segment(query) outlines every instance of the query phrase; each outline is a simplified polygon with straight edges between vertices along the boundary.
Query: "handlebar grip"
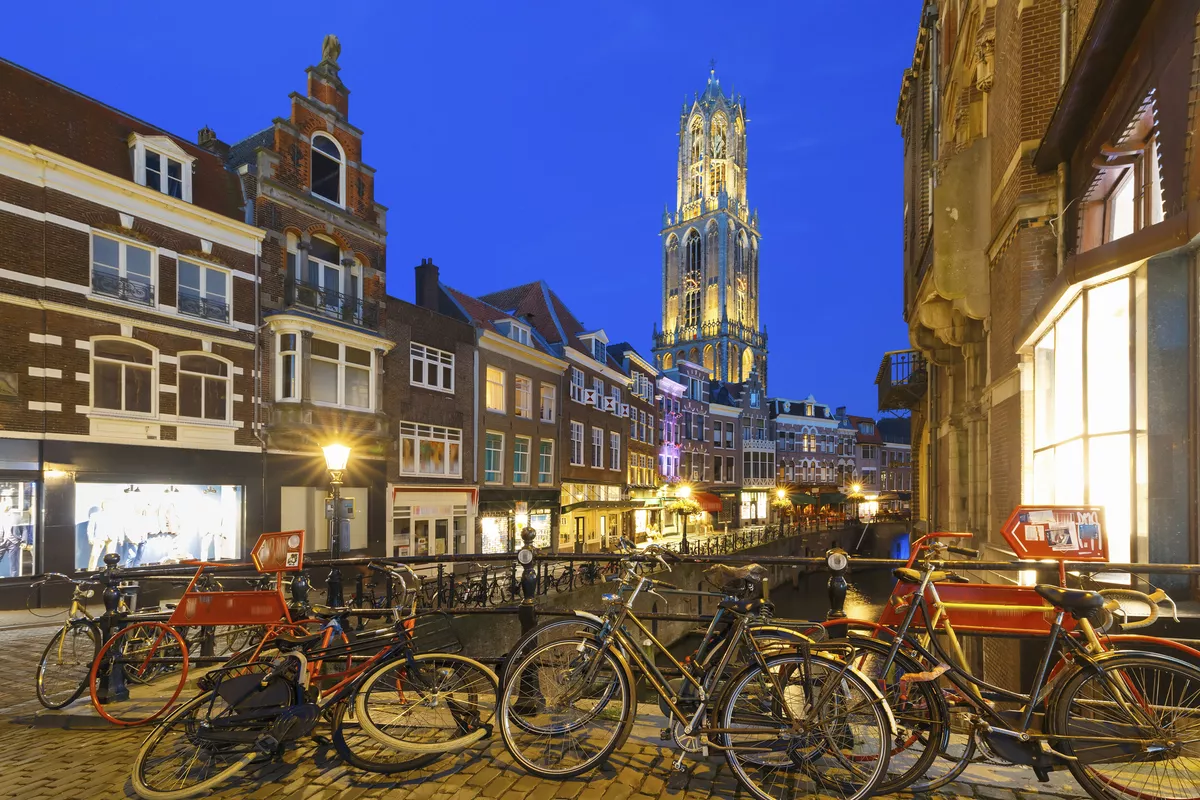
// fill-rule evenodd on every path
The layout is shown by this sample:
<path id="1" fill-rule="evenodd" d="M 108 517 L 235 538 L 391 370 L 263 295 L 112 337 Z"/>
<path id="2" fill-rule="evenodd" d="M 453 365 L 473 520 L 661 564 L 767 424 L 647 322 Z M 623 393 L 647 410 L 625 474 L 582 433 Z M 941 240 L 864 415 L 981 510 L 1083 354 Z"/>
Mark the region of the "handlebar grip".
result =
<path id="1" fill-rule="evenodd" d="M 1100 590 L 1100 594 L 1107 599 L 1114 600 L 1119 608 L 1120 604 L 1114 599 L 1123 598 L 1146 604 L 1149 608 L 1147 617 L 1130 622 L 1126 621 L 1118 621 L 1121 630 L 1132 630 L 1151 626 L 1157 622 L 1161 612 L 1159 605 L 1154 596 L 1132 589 L 1117 588 Z M 1160 590 L 1153 594 L 1158 595 Z"/>
<path id="2" fill-rule="evenodd" d="M 652 580 L 651 583 L 654 588 L 666 589 L 671 590 L 678 590 L 680 588 L 668 582 L 656 580 Z"/>
<path id="3" fill-rule="evenodd" d="M 948 545 L 946 549 L 950 552 L 960 555 L 970 559 L 977 559 L 980 554 L 978 550 L 973 548 L 957 546 L 958 545 Z"/>
<path id="4" fill-rule="evenodd" d="M 966 539 L 973 538 L 973 534 L 965 532 L 936 532 L 927 534 L 923 538 L 951 538 Z"/>

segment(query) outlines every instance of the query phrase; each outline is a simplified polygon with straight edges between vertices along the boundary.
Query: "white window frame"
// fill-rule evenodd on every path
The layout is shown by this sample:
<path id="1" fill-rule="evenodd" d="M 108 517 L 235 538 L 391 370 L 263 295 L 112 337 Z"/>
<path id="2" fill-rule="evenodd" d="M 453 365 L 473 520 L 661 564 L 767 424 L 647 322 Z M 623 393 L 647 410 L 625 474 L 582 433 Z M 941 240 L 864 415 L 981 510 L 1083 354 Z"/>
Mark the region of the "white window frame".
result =
<path id="1" fill-rule="evenodd" d="M 309 186 L 310 194 L 343 209 L 346 207 L 347 161 L 344 148 L 336 138 L 326 131 L 316 131 L 309 137 L 310 153 Z M 316 157 L 315 153 L 320 152 L 322 157 L 330 158 L 329 154 L 318 150 L 314 141 L 318 138 L 326 139 L 332 143 L 339 154 L 340 158 L 338 162 L 339 170 L 339 200 L 334 200 L 316 192 L 313 186 L 312 166 L 315 162 Z"/>
<path id="2" fill-rule="evenodd" d="M 399 425 L 398 446 L 398 471 L 400 475 L 454 479 L 460 479 L 462 475 L 462 448 L 463 438 L 461 429 L 418 423 L 401 421 Z M 420 449 L 422 441 L 434 441 L 444 444 L 446 456 L 444 460 L 445 469 L 443 473 L 425 472 L 421 470 L 421 454 Z M 405 469 L 403 453 L 403 444 L 406 439 L 413 442 L 413 468 L 409 470 Z M 449 455 L 454 444 L 458 444 L 457 470 L 455 464 Z"/>
<path id="3" fill-rule="evenodd" d="M 303 369 L 302 347 L 303 335 L 297 331 L 281 331 L 276 334 L 275 361 L 275 373 L 277 377 L 275 388 L 275 399 L 280 402 L 300 402 L 302 398 L 302 388 L 301 377 Z M 294 372 L 293 387 L 293 394 L 285 396 L 283 390 L 284 362 L 288 357 L 292 358 Z M 283 336 L 293 336 L 295 344 L 294 349 L 284 350 L 282 340 Z"/>
<path id="4" fill-rule="evenodd" d="M 610 433 L 610 459 L 609 470 L 620 471 L 621 435 L 614 431 Z"/>
<path id="5" fill-rule="evenodd" d="M 506 319 L 497 322 L 496 324 L 506 337 L 513 341 L 528 347 L 532 347 L 531 328 L 528 326 L 514 320 Z"/>
<path id="6" fill-rule="evenodd" d="M 554 423 L 556 416 L 556 388 L 555 384 L 541 383 L 539 393 L 539 417 L 541 422 L 548 423 Z"/>
<path id="7" fill-rule="evenodd" d="M 112 416 L 117 416 L 141 419 L 157 418 L 159 414 L 160 356 L 158 348 L 135 339 L 117 336 L 95 336 L 90 339 L 89 366 L 89 406 L 91 413 Z M 152 388 L 151 393 L 151 410 L 147 412 L 97 407 L 95 401 L 96 387 L 98 383 L 96 376 L 96 367 L 95 344 L 102 341 L 115 341 L 132 343 L 151 351 L 152 361 L 150 367 Z M 124 371 L 128 362 L 100 358 L 103 363 L 120 364 L 122 367 L 122 406 L 125 406 L 124 389 Z M 135 369 L 144 369 L 145 365 L 135 365 Z"/>
<path id="8" fill-rule="evenodd" d="M 591 467 L 599 469 L 604 469 L 604 444 L 603 440 L 604 428 L 592 426 L 592 452 Z"/>
<path id="9" fill-rule="evenodd" d="M 514 436 L 513 459 L 513 485 L 529 485 L 530 483 L 532 448 L 532 438 L 528 436 Z M 518 471 L 518 447 L 523 443 L 525 448 L 524 457 L 524 472 Z"/>
<path id="10" fill-rule="evenodd" d="M 505 450 L 504 445 L 505 435 L 501 432 L 488 430 L 485 431 L 484 442 L 485 447 L 484 456 L 484 483 L 494 485 L 504 483 L 504 454 Z M 493 479 L 488 477 L 489 472 L 496 472 L 487 469 L 487 456 L 490 451 L 488 447 L 489 439 L 493 436 L 498 437 L 500 444 L 497 457 L 498 471 L 498 478 Z"/>
<path id="11" fill-rule="evenodd" d="M 179 258 L 176 263 L 176 312 L 182 316 L 193 318 L 208 322 L 230 325 L 234 308 L 233 295 L 234 280 L 231 270 L 204 262 L 193 258 Z M 183 263 L 196 267 L 200 272 L 200 280 L 202 287 L 199 294 L 202 303 L 208 299 L 204 288 L 206 273 L 210 271 L 223 274 L 225 278 L 227 294 L 225 299 L 226 311 L 224 318 L 217 319 L 201 314 L 193 314 L 183 311 L 181 299 L 181 286 L 180 273 Z"/>
<path id="12" fill-rule="evenodd" d="M 550 439 L 539 439 L 538 462 L 538 485 L 549 485 L 554 483 L 554 440 Z M 547 444 L 550 446 L 548 455 L 542 452 L 542 446 Z M 544 456 L 547 459 L 544 471 L 542 460 Z"/>
<path id="13" fill-rule="evenodd" d="M 571 366 L 570 392 L 571 400 L 583 404 L 585 395 L 585 377 L 583 371 Z"/>
<path id="14" fill-rule="evenodd" d="M 157 308 L 160 299 L 157 295 L 159 286 L 158 249 L 137 240 L 130 239 L 91 229 L 89 239 L 89 260 L 88 289 L 89 297 L 106 302 L 113 302 L 139 308 Z M 128 272 L 127 247 L 135 247 L 149 252 L 151 272 L 150 279 L 151 301 L 148 303 L 126 300 L 96 291 L 94 285 L 94 275 L 96 267 L 95 238 L 102 238 L 116 243 L 118 247 L 118 278 L 128 280 Z"/>
<path id="15" fill-rule="evenodd" d="M 581 422 L 571 421 L 570 425 L 571 431 L 572 450 L 571 455 L 571 464 L 574 466 L 585 466 L 584 426 Z"/>
<path id="16" fill-rule="evenodd" d="M 376 384 L 375 367 L 376 354 L 374 349 L 355 346 L 314 335 L 309 343 L 308 361 L 319 361 L 325 363 L 333 363 L 337 365 L 337 402 L 333 402 L 311 399 L 312 404 L 327 407 L 333 407 L 359 411 L 375 411 Z M 346 374 L 347 369 L 366 370 L 368 374 L 368 404 L 364 406 L 349 405 L 346 401 Z M 369 356 L 369 365 L 349 364 L 346 360 L 346 351 L 347 347 L 366 352 Z M 316 354 L 314 344 L 317 340 L 338 346 L 338 356 L 336 362 L 333 358 Z M 310 398 L 312 397 L 311 384 L 312 377 L 310 374 Z"/>
<path id="17" fill-rule="evenodd" d="M 485 365 L 485 409 L 489 412 L 502 414 L 506 413 L 506 394 L 507 374 L 505 370 L 491 365 Z M 492 390 L 497 384 L 499 388 L 499 406 L 492 405 Z M 500 375 L 498 383 L 493 380 L 493 373 Z"/>
<path id="18" fill-rule="evenodd" d="M 199 351 L 183 351 L 176 354 L 176 416 L 181 420 L 186 420 L 209 424 L 228 424 L 232 423 L 234 398 L 233 387 L 233 362 L 209 352 Z M 202 415 L 204 410 L 204 382 L 222 380 L 225 384 L 226 407 L 224 416 L 218 420 L 202 416 L 198 417 L 185 416 L 182 412 L 182 377 L 185 373 L 200 378 L 201 384 L 201 399 Z M 203 357 L 225 364 L 226 374 L 224 378 L 204 373 L 196 373 L 184 370 L 183 361 L 184 357 Z"/>
<path id="19" fill-rule="evenodd" d="M 455 390 L 455 357 L 453 353 L 416 342 L 410 342 L 410 385 L 416 386 L 436 391 L 453 394 Z M 435 369 L 440 378 L 444 379 L 447 368 L 449 375 L 449 386 L 435 385 L 427 381 L 431 368 Z M 412 367 L 418 362 L 422 364 L 422 373 L 425 379 L 418 381 L 415 376 L 417 371 Z"/>
<path id="20" fill-rule="evenodd" d="M 533 381 L 528 377 L 517 373 L 514 377 L 514 412 L 516 417 L 527 419 L 533 419 L 532 406 L 532 393 Z"/>
<path id="21" fill-rule="evenodd" d="M 134 182 L 152 191 L 156 191 L 168 197 L 173 197 L 168 193 L 166 160 L 178 161 L 181 166 L 181 197 L 175 199 L 192 204 L 193 190 L 193 172 L 195 159 L 169 138 L 164 136 L 149 137 L 134 133 L 127 140 L 132 153 Z M 146 152 L 152 152 L 159 156 L 161 173 L 160 186 L 157 190 L 149 186 L 146 177 L 147 163 Z"/>

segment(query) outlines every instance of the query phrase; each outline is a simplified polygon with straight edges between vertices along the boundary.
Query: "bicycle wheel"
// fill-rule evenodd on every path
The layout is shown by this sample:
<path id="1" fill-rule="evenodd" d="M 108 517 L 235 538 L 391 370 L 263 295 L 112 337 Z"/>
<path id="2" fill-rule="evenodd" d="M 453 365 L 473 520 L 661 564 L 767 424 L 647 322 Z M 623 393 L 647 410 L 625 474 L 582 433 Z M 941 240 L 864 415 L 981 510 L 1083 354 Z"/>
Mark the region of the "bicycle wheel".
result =
<path id="1" fill-rule="evenodd" d="M 200 795 L 234 776 L 248 765 L 256 756 L 252 742 L 221 744 L 204 734 L 208 724 L 230 714 L 232 709 L 213 692 L 204 692 L 178 708 L 150 733 L 135 757 L 131 778 L 132 785 L 137 795 L 145 800 L 179 800 Z"/>
<path id="2" fill-rule="evenodd" d="M 356 718 L 363 729 L 379 740 L 410 753 L 431 753 L 440 755 L 462 749 L 491 734 L 495 714 L 498 682 L 494 672 L 482 664 L 464 656 L 432 653 L 391 661 L 373 669 L 365 676 L 354 697 Z"/>
<path id="3" fill-rule="evenodd" d="M 410 751 L 400 750 L 374 737 L 360 725 L 350 702 L 342 700 L 331 711 L 332 742 L 340 757 L 349 764 L 359 769 L 382 774 L 391 774 L 423 767 L 439 759 L 440 753 L 415 755 Z"/>
<path id="4" fill-rule="evenodd" d="M 101 644 L 99 630 L 90 622 L 73 622 L 59 628 L 46 647 L 36 668 L 35 679 L 36 692 L 39 702 L 48 709 L 61 709 L 75 701 L 87 688 L 89 671 Z"/>
<path id="5" fill-rule="evenodd" d="M 116 725 L 131 726 L 153 721 L 163 715 L 176 701 L 186 681 L 188 672 L 188 650 L 185 642 L 176 630 L 161 622 L 140 622 L 122 629 L 103 645 L 92 664 L 89 675 L 90 693 L 93 705 L 103 718 Z M 114 680 L 114 671 L 120 669 L 123 681 Z M 118 690 L 123 682 L 124 690 Z"/>
<path id="6" fill-rule="evenodd" d="M 604 621 L 598 618 L 573 616 L 553 619 L 538 625 L 520 637 L 500 665 L 498 672 L 501 687 L 503 687 L 508 664 L 513 664 L 537 646 L 561 639 L 595 636 L 601 629 Z"/>
<path id="7" fill-rule="evenodd" d="M 1192 800 L 1200 797 L 1200 670 L 1176 659 L 1147 653 L 1124 653 L 1098 661 L 1099 670 L 1081 669 L 1063 684 L 1050 711 L 1057 750 L 1077 759 L 1066 762 L 1071 772 L 1090 796 L 1099 800 L 1147 800 Z"/>
<path id="8" fill-rule="evenodd" d="M 869 796 L 886 775 L 893 727 L 884 698 L 872 683 L 843 662 L 815 654 L 796 653 L 772 657 L 766 661 L 766 670 L 754 664 L 732 679 L 718 707 L 718 739 L 726 749 L 725 755 L 737 778 L 753 796 L 765 800 L 810 796 L 855 800 Z M 794 726 L 785 708 L 791 711 Z"/>
<path id="9" fill-rule="evenodd" d="M 513 664 L 500 697 L 499 724 L 503 740 L 512 757 L 528 772 L 541 778 L 566 778 L 581 774 L 602 764 L 629 735 L 637 709 L 632 672 L 623 659 L 609 648 L 602 652 L 591 638 L 561 639 L 537 647 Z"/>
<path id="10" fill-rule="evenodd" d="M 926 671 L 919 663 L 900 651 L 887 666 L 891 644 L 885 641 L 857 637 L 849 640 L 834 640 L 820 647 L 828 646 L 834 655 L 844 648 L 845 660 L 880 689 L 892 710 L 896 725 L 891 748 L 887 773 L 875 790 L 879 795 L 898 792 L 919 780 L 926 779 L 921 791 L 930 791 L 929 784 L 936 778 L 940 782 L 945 776 L 940 770 L 936 776 L 927 774 L 938 755 L 946 750 L 948 735 L 949 710 L 936 680 L 903 682 L 902 677 Z"/>

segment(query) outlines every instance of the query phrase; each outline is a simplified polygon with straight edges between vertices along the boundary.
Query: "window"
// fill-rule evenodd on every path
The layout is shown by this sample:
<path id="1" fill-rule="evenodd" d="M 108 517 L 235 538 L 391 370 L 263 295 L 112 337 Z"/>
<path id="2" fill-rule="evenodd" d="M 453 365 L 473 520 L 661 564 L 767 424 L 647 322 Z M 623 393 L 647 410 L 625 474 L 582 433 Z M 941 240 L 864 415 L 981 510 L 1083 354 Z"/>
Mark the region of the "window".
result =
<path id="1" fill-rule="evenodd" d="M 704 416 L 699 414 L 694 414 L 692 417 L 692 434 L 691 438 L 696 441 L 704 441 Z"/>
<path id="2" fill-rule="evenodd" d="M 212 356 L 196 354 L 181 354 L 178 359 L 178 380 L 177 391 L 179 416 L 197 419 L 225 422 L 230 419 L 231 371 L 229 363 Z"/>
<path id="3" fill-rule="evenodd" d="M 486 483 L 501 483 L 503 479 L 502 467 L 503 463 L 503 434 L 488 431 L 485 438 L 485 472 L 484 479 Z"/>
<path id="4" fill-rule="evenodd" d="M 593 377 L 593 389 L 595 393 L 597 407 L 602 408 L 603 406 L 604 388 L 604 382 L 598 377 Z"/>
<path id="5" fill-rule="evenodd" d="M 436 477 L 459 477 L 461 473 L 461 453 L 462 431 L 458 429 L 407 422 L 400 422 L 400 474 Z"/>
<path id="6" fill-rule="evenodd" d="M 147 149 L 145 153 L 144 183 L 147 187 L 179 199 L 184 199 L 184 179 L 183 164 L 177 160 Z"/>
<path id="7" fill-rule="evenodd" d="M 571 465 L 582 466 L 584 463 L 584 427 L 582 423 L 573 421 L 570 423 L 571 431 L 571 441 L 572 445 L 571 458 Z"/>
<path id="8" fill-rule="evenodd" d="M 540 386 L 540 419 L 542 422 L 553 423 L 555 419 L 556 403 L 556 388 L 554 385 L 542 383 Z"/>
<path id="9" fill-rule="evenodd" d="M 638 441 L 647 442 L 647 416 L 645 410 L 637 411 L 639 420 Z"/>
<path id="10" fill-rule="evenodd" d="M 688 237 L 685 246 L 685 254 L 686 264 L 682 282 L 683 306 L 683 326 L 690 328 L 696 327 L 699 323 L 700 317 L 702 270 L 701 254 L 702 248 L 700 235 L 693 230 Z"/>
<path id="11" fill-rule="evenodd" d="M 572 367 L 571 372 L 570 395 L 572 400 L 580 403 L 584 402 L 584 393 L 585 385 L 583 372 L 576 368 Z"/>
<path id="12" fill-rule="evenodd" d="M 596 360 L 603 364 L 607 362 L 606 344 L 598 338 L 592 338 L 592 345 L 593 355 Z"/>
<path id="13" fill-rule="evenodd" d="M 187 261 L 181 260 L 178 263 L 178 275 L 177 308 L 180 313 L 213 321 L 227 323 L 230 319 L 230 307 L 229 292 L 231 283 L 229 273 L 223 270 Z"/>
<path id="14" fill-rule="evenodd" d="M 293 333 L 279 334 L 278 395 L 279 400 L 299 400 L 299 368 L 298 335 Z"/>
<path id="15" fill-rule="evenodd" d="M 722 466 L 723 465 L 723 461 L 721 457 L 716 457 L 714 460 L 714 480 L 716 483 L 720 483 L 724 482 Z"/>
<path id="16" fill-rule="evenodd" d="M 155 302 L 154 291 L 153 251 L 147 247 L 97 234 L 92 234 L 92 263 L 91 286 L 95 294 L 141 305 L 153 306 Z"/>
<path id="17" fill-rule="evenodd" d="M 655 424 L 654 415 L 648 416 L 647 431 L 647 440 L 650 445 L 655 445 Z"/>
<path id="18" fill-rule="evenodd" d="M 553 460 L 554 444 L 553 440 L 548 440 L 542 439 L 539 444 L 538 480 L 539 484 L 547 485 L 553 483 Z"/>
<path id="19" fill-rule="evenodd" d="M 591 466 L 597 468 L 603 468 L 603 429 L 596 427 L 592 427 L 592 455 Z"/>
<path id="20" fill-rule="evenodd" d="M 516 416 L 528 419 L 532 419 L 532 381 L 527 377 L 516 374 L 514 383 L 515 393 L 515 410 Z"/>
<path id="21" fill-rule="evenodd" d="M 156 414 L 157 386 L 155 372 L 155 353 L 153 349 L 133 341 L 112 339 L 99 339 L 92 342 L 92 408 L 141 414 Z"/>
<path id="22" fill-rule="evenodd" d="M 619 413 L 622 404 L 621 391 L 619 385 L 613 385 L 610 391 L 610 395 L 613 401 L 615 412 Z"/>
<path id="23" fill-rule="evenodd" d="M 452 393 L 454 389 L 454 371 L 455 357 L 452 353 L 413 342 L 410 346 L 410 383 L 413 385 Z"/>
<path id="24" fill-rule="evenodd" d="M 497 321 L 496 326 L 506 337 L 523 345 L 527 346 L 531 346 L 530 328 L 510 319 Z"/>
<path id="25" fill-rule="evenodd" d="M 505 396 L 505 371 L 489 365 L 486 370 L 486 409 L 493 412 L 504 413 L 506 409 Z"/>
<path id="26" fill-rule="evenodd" d="M 712 431 L 713 429 L 713 446 L 719 448 L 722 446 L 723 434 L 723 423 L 720 421 L 714 421 Z"/>
<path id="27" fill-rule="evenodd" d="M 518 436 L 514 438 L 513 459 L 513 484 L 527 485 L 529 481 L 531 438 Z"/>
<path id="28" fill-rule="evenodd" d="M 313 194 L 340 206 L 343 205 L 344 171 L 344 160 L 341 148 L 332 137 L 323 133 L 317 133 L 312 136 L 311 159 L 311 189 Z"/>
<path id="29" fill-rule="evenodd" d="M 619 433 L 615 432 L 610 432 L 610 463 L 609 468 L 612 470 L 620 470 L 621 437 Z"/>
<path id="30" fill-rule="evenodd" d="M 372 351 L 315 338 L 311 342 L 311 356 L 310 363 L 311 379 L 310 391 L 313 402 L 370 410 L 373 406 L 371 381 Z"/>
<path id="31" fill-rule="evenodd" d="M 361 266 L 351 259 L 343 260 L 342 252 L 338 244 L 330 239 L 320 236 L 313 236 L 309 243 L 307 251 L 307 273 L 295 288 L 296 299 L 300 304 L 313 308 L 324 315 L 355 324 L 363 324 L 364 312 L 360 293 Z"/>
<path id="32" fill-rule="evenodd" d="M 638 431 L 638 412 L 631 408 L 629 416 L 630 422 L 630 439 L 637 439 Z"/>

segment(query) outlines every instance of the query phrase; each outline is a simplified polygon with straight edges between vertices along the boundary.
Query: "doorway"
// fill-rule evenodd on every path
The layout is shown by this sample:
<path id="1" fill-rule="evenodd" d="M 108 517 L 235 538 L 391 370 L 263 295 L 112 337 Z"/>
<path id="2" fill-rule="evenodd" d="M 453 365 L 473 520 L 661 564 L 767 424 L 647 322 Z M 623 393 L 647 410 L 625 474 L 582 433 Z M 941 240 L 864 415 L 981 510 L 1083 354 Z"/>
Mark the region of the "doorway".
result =
<path id="1" fill-rule="evenodd" d="M 585 518 L 581 517 L 575 517 L 575 553 L 580 554 L 584 553 L 586 525 Z"/>

